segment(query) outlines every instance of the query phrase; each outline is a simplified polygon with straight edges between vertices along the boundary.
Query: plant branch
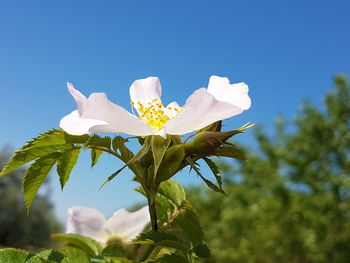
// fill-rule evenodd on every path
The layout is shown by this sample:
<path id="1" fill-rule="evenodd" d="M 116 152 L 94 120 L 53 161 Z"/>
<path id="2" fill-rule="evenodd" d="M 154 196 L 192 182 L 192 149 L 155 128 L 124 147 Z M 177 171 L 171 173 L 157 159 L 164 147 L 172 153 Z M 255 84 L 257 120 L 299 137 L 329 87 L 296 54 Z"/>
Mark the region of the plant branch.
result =
<path id="1" fill-rule="evenodd" d="M 99 146 L 88 146 L 88 148 L 92 148 L 94 149 L 103 151 L 113 155 L 121 160 L 125 162 L 122 157 L 122 156 L 115 152 L 105 147 Z"/>

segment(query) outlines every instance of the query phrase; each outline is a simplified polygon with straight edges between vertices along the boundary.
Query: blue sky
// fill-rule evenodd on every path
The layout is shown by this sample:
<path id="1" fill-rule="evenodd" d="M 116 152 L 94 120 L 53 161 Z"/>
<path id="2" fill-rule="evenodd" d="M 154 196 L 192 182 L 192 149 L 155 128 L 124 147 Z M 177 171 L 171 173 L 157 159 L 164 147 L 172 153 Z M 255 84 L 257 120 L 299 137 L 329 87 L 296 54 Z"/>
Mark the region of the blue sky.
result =
<path id="1" fill-rule="evenodd" d="M 332 76 L 340 72 L 350 76 L 350 22 L 348 18 L 350 2 L 346 0 L 320 1 L 260 1 L 208 0 L 154 1 L 96 1 L 88 0 L 32 1 L 0 0 L 0 110 L 1 114 L 0 145 L 9 144 L 15 149 L 39 133 L 58 126 L 59 119 L 76 108 L 65 86 L 67 81 L 71 82 L 86 95 L 98 91 L 107 93 L 111 101 L 129 109 L 129 87 L 133 80 L 150 76 L 157 76 L 162 80 L 164 104 L 175 100 L 182 104 L 195 88 L 206 87 L 209 77 L 213 74 L 229 77 L 232 82 L 245 81 L 249 86 L 253 104 L 250 110 L 241 115 L 225 121 L 226 129 L 237 128 L 249 121 L 261 124 L 270 129 L 276 116 L 281 115 L 291 119 L 298 110 L 302 98 L 308 99 L 320 106 L 324 94 L 332 87 Z M 131 189 L 137 185 L 130 182 L 132 176 L 127 171 L 101 191 L 96 191 L 106 177 L 119 168 L 122 164 L 105 155 L 95 169 L 90 169 L 88 153 L 83 153 L 70 179 L 62 194 L 54 173 L 51 179 L 52 198 L 56 205 L 57 214 L 64 220 L 66 208 L 75 205 L 85 205 L 94 207 L 109 215 L 117 208 L 130 206 L 134 202 L 144 199 Z M 184 172 L 176 178 L 185 184 L 200 183 L 195 176 Z M 247 134 L 237 138 L 240 142 L 251 143 L 251 136 Z"/>

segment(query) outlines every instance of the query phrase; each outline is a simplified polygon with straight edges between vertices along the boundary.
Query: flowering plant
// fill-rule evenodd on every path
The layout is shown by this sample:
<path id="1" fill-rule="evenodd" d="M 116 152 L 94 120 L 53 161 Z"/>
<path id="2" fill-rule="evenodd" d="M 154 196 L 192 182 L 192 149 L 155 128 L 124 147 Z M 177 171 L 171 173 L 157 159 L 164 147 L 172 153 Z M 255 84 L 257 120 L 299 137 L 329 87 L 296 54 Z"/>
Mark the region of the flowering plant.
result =
<path id="1" fill-rule="evenodd" d="M 66 183 L 82 149 L 90 149 L 92 166 L 97 163 L 102 153 L 108 153 L 123 161 L 124 165 L 106 179 L 101 188 L 127 167 L 134 173 L 134 179 L 141 185 L 136 190 L 146 197 L 148 206 L 132 214 L 123 209 L 118 211 L 108 220 L 96 210 L 80 207 L 70 208 L 67 234 L 57 234 L 53 236 L 66 242 L 65 251 L 45 251 L 34 256 L 42 260 L 54 259 L 53 253 L 59 254 L 64 258 L 79 258 L 79 262 L 124 262 L 208 262 L 211 257 L 209 248 L 205 244 L 198 216 L 186 198 L 185 192 L 181 185 L 171 179 L 178 172 L 188 166 L 214 191 L 224 193 L 220 171 L 210 157 L 219 156 L 241 159 L 245 159 L 244 154 L 234 145 L 227 140 L 253 125 L 245 125 L 239 129 L 221 132 L 221 121 L 249 109 L 251 103 L 248 94 L 248 87 L 245 83 L 231 84 L 227 78 L 212 76 L 209 81 L 208 88 L 197 89 L 187 100 L 185 105 L 181 107 L 174 101 L 165 107 L 161 101 L 161 86 L 158 78 L 153 77 L 137 80 L 130 87 L 131 104 L 134 110 L 132 114 L 121 107 L 110 102 L 105 93 L 93 93 L 87 98 L 69 83 L 67 86 L 77 105 L 77 109 L 61 119 L 60 125 L 61 129 L 54 129 L 40 135 L 16 151 L 13 157 L 0 173 L 0 177 L 25 164 L 32 161 L 23 179 L 23 189 L 26 206 L 29 209 L 36 193 L 52 168 L 56 165 L 62 189 Z M 216 182 L 211 181 L 201 174 L 198 163 L 201 158 L 214 174 Z M 135 155 L 125 144 L 133 138 L 137 138 L 140 144 L 140 149 Z M 136 137 L 126 138 L 120 136 L 110 137 L 100 137 L 97 133 L 129 133 Z M 152 230 L 139 234 L 150 221 Z M 180 136 L 191 132 L 195 132 L 186 138 Z M 10 252 L 4 250 L 0 256 Z"/>

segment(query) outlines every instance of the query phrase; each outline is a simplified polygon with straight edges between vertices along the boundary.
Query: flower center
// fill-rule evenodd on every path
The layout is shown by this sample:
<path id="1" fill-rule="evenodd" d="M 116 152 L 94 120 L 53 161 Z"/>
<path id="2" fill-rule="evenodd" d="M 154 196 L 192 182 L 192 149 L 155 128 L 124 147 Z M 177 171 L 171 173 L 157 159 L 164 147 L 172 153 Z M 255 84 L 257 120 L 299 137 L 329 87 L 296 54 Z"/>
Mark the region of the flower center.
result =
<path id="1" fill-rule="evenodd" d="M 164 125 L 178 113 L 182 111 L 184 109 L 180 108 L 170 107 L 169 106 L 165 108 L 161 102 L 157 99 L 153 99 L 151 102 L 147 102 L 147 104 L 144 104 L 139 101 L 135 102 L 131 102 L 131 105 L 135 107 L 138 111 L 140 119 L 151 126 L 154 131 L 157 132 L 163 129 Z"/>
<path id="2" fill-rule="evenodd" d="M 106 244 L 111 244 L 115 243 L 120 244 L 123 242 L 123 237 L 117 236 L 109 236 L 107 240 L 106 239 Z"/>

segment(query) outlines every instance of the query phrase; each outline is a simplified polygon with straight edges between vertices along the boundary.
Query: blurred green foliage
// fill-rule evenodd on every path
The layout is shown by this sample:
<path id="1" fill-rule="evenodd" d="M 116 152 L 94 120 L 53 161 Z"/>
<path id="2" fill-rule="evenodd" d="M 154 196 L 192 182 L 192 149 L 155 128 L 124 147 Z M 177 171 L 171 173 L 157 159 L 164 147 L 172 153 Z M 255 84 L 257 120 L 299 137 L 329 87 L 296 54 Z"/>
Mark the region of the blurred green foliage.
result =
<path id="1" fill-rule="evenodd" d="M 220 163 L 226 183 L 224 188 L 229 198 L 202 187 L 190 189 L 189 197 L 201 216 L 201 220 L 208 244 L 218 262 L 225 263 L 243 262 L 247 263 L 276 262 L 304 263 L 308 262 L 327 263 L 350 262 L 350 88 L 344 76 L 337 76 L 334 81 L 334 89 L 324 97 L 324 109 L 319 109 L 307 102 L 302 103 L 302 109 L 293 121 L 288 122 L 281 118 L 277 120 L 275 131 L 270 137 L 261 127 L 256 129 L 255 137 L 259 150 L 245 150 L 249 161 L 232 164 L 227 162 Z"/>
<path id="2" fill-rule="evenodd" d="M 48 198 L 48 195 L 43 193 L 37 196 L 34 202 L 29 214 L 27 215 L 22 192 L 21 189 L 22 179 L 25 169 L 16 169 L 7 176 L 3 177 L 0 177 L 0 247 L 12 247 L 30 249 L 46 248 L 51 246 L 51 232 L 55 232 L 59 231 L 61 227 L 58 221 L 54 216 L 53 211 L 53 207 Z M 0 152 L 0 170 L 1 170 L 10 157 L 10 152 L 4 148 Z"/>

